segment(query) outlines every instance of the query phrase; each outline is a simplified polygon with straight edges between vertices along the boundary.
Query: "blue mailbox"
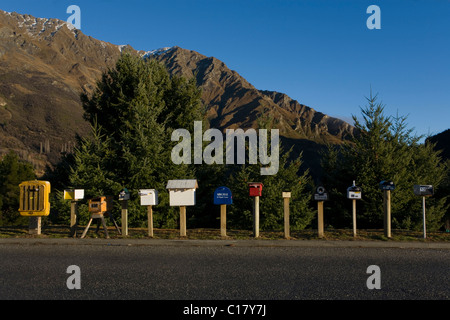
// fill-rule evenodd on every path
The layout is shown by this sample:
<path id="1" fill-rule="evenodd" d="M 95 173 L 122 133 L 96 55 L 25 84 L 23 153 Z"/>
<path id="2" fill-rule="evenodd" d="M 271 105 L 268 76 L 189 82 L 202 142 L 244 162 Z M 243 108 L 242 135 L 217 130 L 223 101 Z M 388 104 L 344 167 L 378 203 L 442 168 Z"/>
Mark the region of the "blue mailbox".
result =
<path id="1" fill-rule="evenodd" d="M 232 203 L 232 194 L 230 189 L 226 187 L 220 187 L 216 189 L 214 193 L 214 204 L 217 205 L 231 205 Z"/>

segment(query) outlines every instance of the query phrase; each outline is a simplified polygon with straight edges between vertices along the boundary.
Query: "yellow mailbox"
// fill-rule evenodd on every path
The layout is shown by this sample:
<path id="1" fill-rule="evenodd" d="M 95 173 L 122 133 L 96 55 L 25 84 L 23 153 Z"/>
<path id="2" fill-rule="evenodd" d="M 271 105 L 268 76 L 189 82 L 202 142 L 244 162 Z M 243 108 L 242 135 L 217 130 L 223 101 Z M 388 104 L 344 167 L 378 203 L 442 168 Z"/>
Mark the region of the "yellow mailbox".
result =
<path id="1" fill-rule="evenodd" d="M 48 216 L 50 213 L 50 207 L 49 196 L 51 188 L 50 182 L 44 181 L 29 181 L 23 182 L 19 185 L 20 191 L 20 196 L 19 211 L 22 216 L 31 217 L 35 217 Z"/>

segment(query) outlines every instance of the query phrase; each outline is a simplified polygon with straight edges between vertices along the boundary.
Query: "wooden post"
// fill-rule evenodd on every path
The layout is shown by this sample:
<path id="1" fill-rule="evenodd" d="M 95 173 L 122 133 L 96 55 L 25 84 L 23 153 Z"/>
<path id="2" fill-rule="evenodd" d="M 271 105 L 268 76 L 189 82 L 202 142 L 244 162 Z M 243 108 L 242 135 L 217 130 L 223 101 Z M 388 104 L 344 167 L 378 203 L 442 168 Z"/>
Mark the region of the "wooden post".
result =
<path id="1" fill-rule="evenodd" d="M 324 228 L 323 211 L 323 207 L 324 201 L 318 201 L 318 236 L 319 238 L 323 238 L 324 236 Z"/>
<path id="2" fill-rule="evenodd" d="M 290 237 L 290 221 L 289 204 L 291 193 L 289 192 L 284 192 L 283 191 L 282 196 L 284 200 L 284 235 L 286 239 L 289 239 Z"/>
<path id="3" fill-rule="evenodd" d="M 254 220 L 253 229 L 254 237 L 257 238 L 259 237 L 259 196 L 255 196 L 254 199 Z"/>
<path id="4" fill-rule="evenodd" d="M 128 236 L 128 217 L 127 202 L 129 201 L 125 200 L 122 200 L 122 209 L 121 213 L 122 225 L 122 236 Z"/>
<path id="5" fill-rule="evenodd" d="M 225 237 L 227 236 L 226 231 L 226 205 L 220 205 L 220 221 L 221 237 Z"/>
<path id="6" fill-rule="evenodd" d="M 353 201 L 353 235 L 355 238 L 357 234 L 356 219 L 356 199 L 351 200 Z"/>
<path id="7" fill-rule="evenodd" d="M 41 217 L 30 217 L 29 220 L 29 234 L 32 235 L 41 235 L 41 221 L 42 221 Z"/>
<path id="8" fill-rule="evenodd" d="M 180 206 L 180 236 L 182 237 L 186 237 L 186 207 L 184 206 Z"/>
<path id="9" fill-rule="evenodd" d="M 108 239 L 110 238 L 109 235 L 106 224 L 103 213 L 100 218 L 104 229 L 106 238 Z"/>
<path id="10" fill-rule="evenodd" d="M 290 232 L 289 213 L 289 198 L 284 198 L 284 231 L 285 237 L 286 239 L 290 238 Z"/>
<path id="11" fill-rule="evenodd" d="M 83 239 L 86 235 L 93 220 L 92 214 L 91 217 L 88 223 L 88 224 L 85 229 L 81 236 L 81 239 Z"/>
<path id="12" fill-rule="evenodd" d="M 147 205 L 148 217 L 148 233 L 149 237 L 153 237 L 154 236 L 153 227 L 153 214 L 152 207 L 150 204 L 148 207 Z"/>
<path id="13" fill-rule="evenodd" d="M 76 237 L 77 235 L 78 220 L 77 217 L 77 205 L 78 205 L 77 201 L 73 200 L 72 202 L 71 200 L 71 209 L 70 228 L 70 236 L 72 237 Z"/>
<path id="14" fill-rule="evenodd" d="M 385 190 L 384 193 L 384 235 L 389 238 L 391 237 L 391 199 L 390 190 Z"/>
<path id="15" fill-rule="evenodd" d="M 425 196 L 423 196 L 423 238 L 426 239 L 426 215 L 425 200 Z"/>
<path id="16" fill-rule="evenodd" d="M 81 239 L 83 239 L 86 235 L 88 231 L 93 220 L 94 219 L 101 219 L 102 225 L 104 229 L 106 238 L 108 239 L 110 238 L 109 235 L 103 213 L 96 213 L 92 214 L 87 226 L 81 236 Z"/>

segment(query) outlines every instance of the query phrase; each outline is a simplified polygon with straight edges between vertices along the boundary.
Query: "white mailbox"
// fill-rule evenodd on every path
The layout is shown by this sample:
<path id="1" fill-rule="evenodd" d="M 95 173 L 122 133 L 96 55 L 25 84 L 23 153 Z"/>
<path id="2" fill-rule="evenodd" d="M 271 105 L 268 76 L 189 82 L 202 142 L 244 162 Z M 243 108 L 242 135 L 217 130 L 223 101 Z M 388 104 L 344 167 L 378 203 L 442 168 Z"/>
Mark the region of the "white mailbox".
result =
<path id="1" fill-rule="evenodd" d="M 158 205 L 158 194 L 157 190 L 153 189 L 143 189 L 139 191 L 140 199 L 140 204 L 143 206 L 149 206 Z"/>
<path id="2" fill-rule="evenodd" d="M 64 190 L 64 199 L 67 200 L 79 200 L 84 199 L 84 189 L 70 189 L 68 190 Z"/>
<path id="3" fill-rule="evenodd" d="M 197 180 L 169 180 L 166 187 L 169 191 L 170 201 L 170 206 L 194 206 L 196 203 L 196 190 L 198 187 Z"/>
<path id="4" fill-rule="evenodd" d="M 361 194 L 362 190 L 361 187 L 353 185 L 347 189 L 347 198 L 350 199 L 362 199 L 362 195 Z"/>

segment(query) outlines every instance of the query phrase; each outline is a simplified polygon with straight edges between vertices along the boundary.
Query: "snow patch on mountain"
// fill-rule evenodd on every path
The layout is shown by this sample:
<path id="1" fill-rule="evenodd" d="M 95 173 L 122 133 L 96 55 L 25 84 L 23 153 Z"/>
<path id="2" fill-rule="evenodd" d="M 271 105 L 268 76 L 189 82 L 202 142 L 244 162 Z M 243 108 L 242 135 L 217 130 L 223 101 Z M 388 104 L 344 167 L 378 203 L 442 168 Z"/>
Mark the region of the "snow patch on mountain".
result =
<path id="1" fill-rule="evenodd" d="M 142 54 L 142 58 L 147 58 L 153 56 L 158 56 L 163 54 L 166 53 L 174 48 L 175 47 L 162 47 L 164 48 L 154 49 L 156 50 L 147 51 Z"/>
<path id="2" fill-rule="evenodd" d="M 63 27 L 66 26 L 69 31 L 71 31 L 75 38 L 77 39 L 78 35 L 78 30 L 71 24 L 67 22 L 58 19 L 36 18 L 30 15 L 26 14 L 19 14 L 15 12 L 8 12 L 0 10 L 3 13 L 17 20 L 17 26 L 22 29 L 25 29 L 27 34 L 31 37 L 38 37 L 49 31 L 52 37 Z"/>

